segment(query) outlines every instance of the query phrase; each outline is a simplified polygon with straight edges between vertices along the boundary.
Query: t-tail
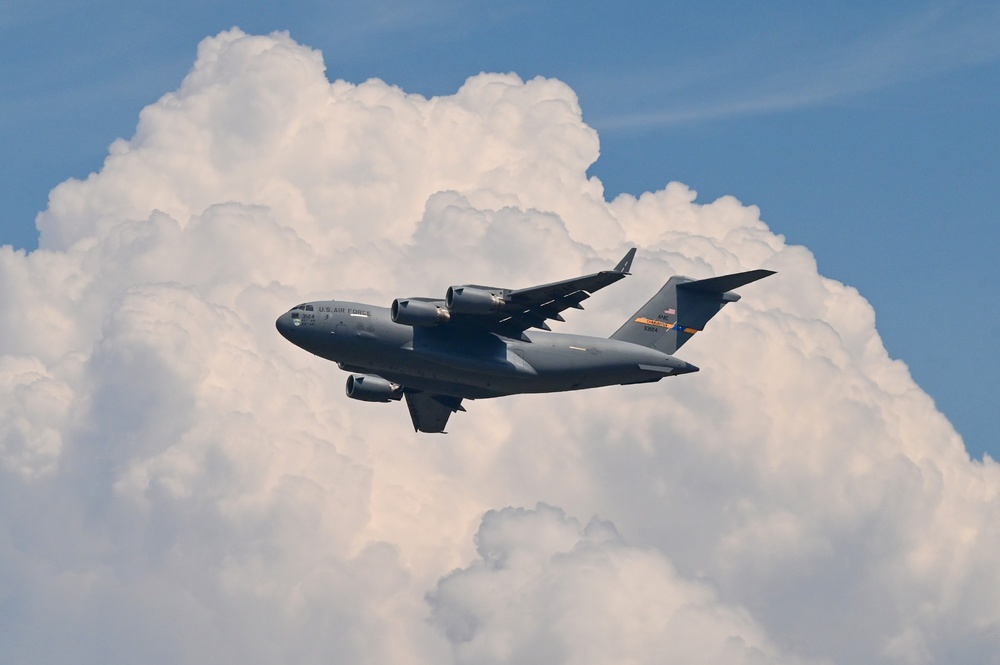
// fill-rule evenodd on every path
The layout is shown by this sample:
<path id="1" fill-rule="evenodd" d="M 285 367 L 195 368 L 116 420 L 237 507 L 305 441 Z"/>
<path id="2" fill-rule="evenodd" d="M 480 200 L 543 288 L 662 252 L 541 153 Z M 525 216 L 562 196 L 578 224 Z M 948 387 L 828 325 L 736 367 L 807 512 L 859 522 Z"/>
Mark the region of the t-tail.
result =
<path id="1" fill-rule="evenodd" d="M 760 269 L 700 280 L 679 276 L 671 277 L 656 295 L 652 298 L 613 334 L 610 338 L 653 348 L 667 354 L 673 354 L 696 333 L 703 330 L 708 321 L 728 303 L 738 301 L 741 297 L 732 290 L 771 275 L 773 271 Z"/>

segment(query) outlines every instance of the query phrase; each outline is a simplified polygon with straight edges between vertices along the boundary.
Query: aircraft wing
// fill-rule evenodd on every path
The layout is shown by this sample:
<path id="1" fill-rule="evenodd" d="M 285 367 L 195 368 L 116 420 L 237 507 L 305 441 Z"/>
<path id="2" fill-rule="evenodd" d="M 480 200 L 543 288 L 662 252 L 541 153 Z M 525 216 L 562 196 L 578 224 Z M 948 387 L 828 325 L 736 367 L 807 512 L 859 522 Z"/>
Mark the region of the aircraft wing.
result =
<path id="1" fill-rule="evenodd" d="M 546 320 L 564 321 L 561 312 L 569 308 L 583 309 L 580 303 L 598 290 L 618 281 L 628 275 L 636 250 L 632 247 L 614 269 L 552 283 L 515 290 L 503 290 L 504 307 L 487 315 L 477 315 L 478 323 L 508 336 L 518 336 L 525 330 L 532 328 L 550 330 Z"/>
<path id="2" fill-rule="evenodd" d="M 404 395 L 415 431 L 430 433 L 444 433 L 444 429 L 451 414 L 457 411 L 466 411 L 461 405 L 461 398 L 422 392 L 405 392 Z"/>

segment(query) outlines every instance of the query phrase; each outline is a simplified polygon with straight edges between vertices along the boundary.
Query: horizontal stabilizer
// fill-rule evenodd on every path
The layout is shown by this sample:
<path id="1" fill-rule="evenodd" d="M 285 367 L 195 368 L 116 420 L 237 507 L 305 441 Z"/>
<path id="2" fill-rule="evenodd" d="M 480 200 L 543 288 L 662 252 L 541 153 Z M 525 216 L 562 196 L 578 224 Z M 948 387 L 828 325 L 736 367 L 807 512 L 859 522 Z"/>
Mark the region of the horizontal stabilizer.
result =
<path id="1" fill-rule="evenodd" d="M 678 284 L 680 288 L 712 293 L 723 293 L 735 289 L 773 274 L 774 271 L 760 269 L 749 271 Z"/>

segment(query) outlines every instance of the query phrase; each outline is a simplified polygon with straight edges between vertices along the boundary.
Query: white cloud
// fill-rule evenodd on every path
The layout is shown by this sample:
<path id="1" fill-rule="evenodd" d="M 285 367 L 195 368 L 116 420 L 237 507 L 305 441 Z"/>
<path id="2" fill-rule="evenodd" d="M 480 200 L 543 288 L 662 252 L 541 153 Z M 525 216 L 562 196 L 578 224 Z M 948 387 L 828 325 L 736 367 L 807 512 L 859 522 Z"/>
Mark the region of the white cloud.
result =
<path id="1" fill-rule="evenodd" d="M 629 662 L 761 663 L 794 662 L 777 654 L 743 609 L 727 607 L 707 583 L 683 579 L 660 552 L 629 547 L 609 523 L 593 519 L 584 527 L 558 509 L 540 504 L 535 510 L 509 509 L 486 513 L 476 537 L 479 559 L 442 579 L 430 597 L 435 622 L 449 639 L 457 663 L 559 662 L 588 663 Z"/>
<path id="2" fill-rule="evenodd" d="M 583 123 L 574 92 L 558 81 L 481 73 L 451 96 L 426 99 L 379 82 L 328 82 L 321 56 L 283 34 L 250 37 L 235 29 L 203 41 L 194 67 L 180 87 L 143 111 L 134 138 L 114 142 L 101 172 L 56 186 L 39 221 L 43 248 L 29 254 L 0 248 L 0 576 L 3 662 L 316 662 L 511 662 L 986 662 L 1000 651 L 1000 582 L 994 573 L 1000 470 L 992 460 L 970 461 L 957 435 L 900 362 L 888 358 L 874 325 L 874 311 L 854 290 L 820 276 L 811 255 L 770 232 L 755 209 L 726 197 L 705 206 L 682 184 L 609 203 L 586 169 L 598 157 L 598 135 Z M 703 372 L 659 384 L 475 402 L 453 419 L 448 437 L 415 436 L 403 407 L 347 402 L 336 366 L 292 348 L 274 332 L 273 318 L 302 299 L 337 297 L 386 304 L 395 296 L 441 293 L 451 283 L 484 282 L 519 287 L 611 266 L 633 242 L 641 248 L 630 278 L 593 298 L 564 328 L 607 335 L 672 273 L 700 276 L 767 266 L 780 274 L 752 287 L 682 351 Z"/>

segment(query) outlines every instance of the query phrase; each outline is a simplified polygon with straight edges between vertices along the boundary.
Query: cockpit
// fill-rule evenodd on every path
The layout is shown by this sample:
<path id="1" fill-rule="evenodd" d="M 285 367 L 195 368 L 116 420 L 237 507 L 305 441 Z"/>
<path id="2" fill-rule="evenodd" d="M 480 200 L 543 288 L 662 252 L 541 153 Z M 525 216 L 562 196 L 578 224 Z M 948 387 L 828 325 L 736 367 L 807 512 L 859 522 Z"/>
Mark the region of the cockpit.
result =
<path id="1" fill-rule="evenodd" d="M 310 312 L 314 311 L 314 306 L 307 304 L 300 304 L 290 310 L 290 315 L 294 325 L 300 325 L 301 316 L 301 312 Z"/>
<path id="2" fill-rule="evenodd" d="M 312 303 L 302 303 L 293 307 L 280 316 L 275 323 L 278 330 L 285 338 L 292 339 L 287 335 L 292 334 L 300 335 L 299 330 L 309 330 L 316 333 L 325 328 L 334 310 L 332 300 Z"/>
<path id="3" fill-rule="evenodd" d="M 295 328 L 300 327 L 306 318 L 313 320 L 313 314 L 307 314 L 315 311 L 314 305 L 302 303 L 294 307 L 276 321 L 276 325 L 279 331 L 284 335 L 288 328 L 288 324 Z"/>

